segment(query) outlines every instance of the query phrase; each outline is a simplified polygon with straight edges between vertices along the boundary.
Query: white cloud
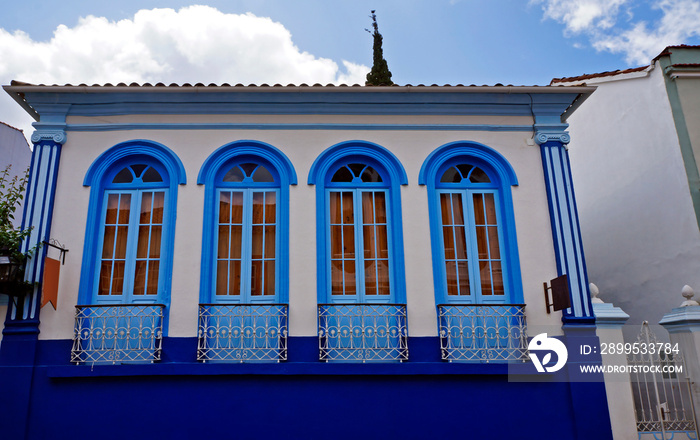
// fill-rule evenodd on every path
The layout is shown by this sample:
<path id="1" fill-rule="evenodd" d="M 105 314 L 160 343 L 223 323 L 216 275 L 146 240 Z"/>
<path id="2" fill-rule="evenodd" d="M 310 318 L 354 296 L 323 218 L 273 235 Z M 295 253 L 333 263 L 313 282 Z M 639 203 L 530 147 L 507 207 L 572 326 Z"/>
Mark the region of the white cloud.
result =
<path id="1" fill-rule="evenodd" d="M 628 3 L 628 0 L 533 0 L 532 3 L 537 4 L 541 4 L 545 18 L 549 18 L 564 23 L 568 32 L 576 33 L 593 29 L 608 29 L 613 26 L 621 8 Z"/>
<path id="2" fill-rule="evenodd" d="M 176 11 L 172 9 L 141 10 L 131 19 L 114 22 L 102 17 L 88 16 L 80 19 L 76 27 L 58 26 L 52 39 L 44 42 L 33 41 L 29 35 L 20 31 L 10 33 L 0 28 L 0 82 L 7 84 L 13 79 L 33 83 L 57 84 L 145 83 L 166 83 L 293 84 L 364 83 L 369 67 L 342 60 L 342 68 L 334 61 L 304 52 L 294 45 L 291 34 L 282 24 L 251 14 L 226 14 L 207 6 L 190 6 Z M 9 99 L 1 99 L 0 104 L 0 120 L 27 128 L 27 124 L 17 120 L 16 113 L 19 107 Z"/>
<path id="3" fill-rule="evenodd" d="M 652 11 L 659 15 L 659 19 L 651 23 L 639 20 L 635 20 L 631 0 L 531 0 L 531 4 L 541 4 L 545 17 L 559 22 L 565 25 L 565 35 L 585 35 L 596 50 L 622 54 L 629 64 L 646 64 L 667 46 L 687 43 L 689 39 L 700 36 L 700 0 L 655 0 L 652 4 Z"/>
<path id="4" fill-rule="evenodd" d="M 625 31 L 618 35 L 604 37 L 593 42 L 593 46 L 599 50 L 604 50 L 614 53 L 623 53 L 628 63 L 647 64 L 652 58 L 660 53 L 666 46 L 686 43 L 688 38 L 700 36 L 700 1 L 694 0 L 662 0 L 656 7 L 662 11 L 662 19 L 649 30 L 648 23 L 642 21 L 638 23 L 631 29 Z"/>

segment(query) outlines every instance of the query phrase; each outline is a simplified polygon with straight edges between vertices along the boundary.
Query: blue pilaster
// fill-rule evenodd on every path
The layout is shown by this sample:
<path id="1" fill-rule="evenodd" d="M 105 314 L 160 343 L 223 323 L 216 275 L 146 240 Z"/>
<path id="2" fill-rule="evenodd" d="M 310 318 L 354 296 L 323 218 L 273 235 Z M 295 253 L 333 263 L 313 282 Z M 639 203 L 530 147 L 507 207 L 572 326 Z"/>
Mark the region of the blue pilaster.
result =
<path id="1" fill-rule="evenodd" d="M 558 274 L 568 276 L 571 299 L 571 308 L 564 310 L 563 321 L 567 324 L 594 324 L 595 320 L 590 297 L 585 259 L 569 162 L 568 152 L 565 146 L 569 141 L 569 135 L 559 127 L 537 127 L 535 139 L 541 149 L 545 181 L 547 191 Z"/>
<path id="2" fill-rule="evenodd" d="M 38 130 L 32 135 L 33 151 L 29 177 L 24 204 L 24 209 L 22 229 L 32 228 L 31 234 L 23 243 L 21 252 L 27 252 L 43 242 L 49 240 L 53 206 L 61 149 L 62 145 L 66 139 L 65 132 L 61 129 L 54 128 Z M 41 297 L 41 284 L 47 247 L 39 246 L 32 257 L 28 261 L 25 270 L 25 281 L 33 283 L 35 287 L 33 293 L 10 302 L 5 323 L 3 344 L 8 341 L 7 337 L 16 334 L 31 334 L 38 335 L 40 301 Z"/>

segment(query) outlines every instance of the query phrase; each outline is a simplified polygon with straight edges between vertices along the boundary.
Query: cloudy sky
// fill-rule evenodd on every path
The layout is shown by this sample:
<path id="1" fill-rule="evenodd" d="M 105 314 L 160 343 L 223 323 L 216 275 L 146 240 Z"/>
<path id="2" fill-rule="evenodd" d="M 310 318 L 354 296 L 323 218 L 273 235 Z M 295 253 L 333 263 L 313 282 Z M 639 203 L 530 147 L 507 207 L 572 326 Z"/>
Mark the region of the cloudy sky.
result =
<path id="1" fill-rule="evenodd" d="M 136 82 L 262 84 L 363 83 L 372 61 L 372 38 L 364 29 L 371 27 L 370 10 L 376 8 L 387 62 L 397 84 L 485 84 L 546 85 L 554 77 L 571 76 L 645 65 L 667 45 L 700 43 L 700 0 L 278 0 L 208 0 L 205 5 L 182 0 L 60 0 L 22 0 L 4 6 L 0 18 L 0 82 L 4 85 L 14 79 L 31 83 L 60 84 Z M 0 93 L 0 120 L 31 133 L 31 121 L 6 93 Z"/>

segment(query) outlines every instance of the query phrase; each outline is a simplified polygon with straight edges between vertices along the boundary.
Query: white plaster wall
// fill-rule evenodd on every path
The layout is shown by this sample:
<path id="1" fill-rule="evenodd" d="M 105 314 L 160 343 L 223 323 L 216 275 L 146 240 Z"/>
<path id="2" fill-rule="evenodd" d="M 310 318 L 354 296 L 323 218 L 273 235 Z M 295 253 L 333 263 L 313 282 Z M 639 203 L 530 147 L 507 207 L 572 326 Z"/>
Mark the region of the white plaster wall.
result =
<path id="1" fill-rule="evenodd" d="M 599 87 L 569 119 L 571 136 L 570 157 L 590 281 L 598 285 L 606 302 L 613 302 L 631 316 L 628 324 L 637 324 L 644 320 L 654 323 L 659 321 L 665 312 L 678 305 L 682 299 L 679 294 L 684 284 L 700 287 L 700 235 L 689 193 L 688 183 L 662 74 L 658 67 L 646 77 L 621 80 L 607 78 L 588 84 Z"/>
<path id="2" fill-rule="evenodd" d="M 171 298 L 169 337 L 190 337 L 196 335 L 204 187 L 196 184 L 197 173 L 209 154 L 222 145 L 241 139 L 253 139 L 274 145 L 287 155 L 296 169 L 299 184 L 290 188 L 290 332 L 292 336 L 316 336 L 316 232 L 315 187 L 307 184 L 309 168 L 318 155 L 332 145 L 349 140 L 365 140 L 379 144 L 393 152 L 405 167 L 409 183 L 401 188 L 409 331 L 412 336 L 437 336 L 426 188 L 417 184 L 420 167 L 430 152 L 444 144 L 459 140 L 470 140 L 483 143 L 499 151 L 513 165 L 521 185 L 512 187 L 523 284 L 529 324 L 560 325 L 560 313 L 549 315 L 544 314 L 542 282 L 556 276 L 548 208 L 539 148 L 525 143 L 532 133 L 460 132 L 448 131 L 237 130 L 145 131 L 135 130 L 107 132 L 70 132 L 62 153 L 54 212 L 52 235 L 71 249 L 61 272 L 58 310 L 43 308 L 40 339 L 63 339 L 72 337 L 74 307 L 77 302 L 89 189 L 82 186 L 82 181 L 89 166 L 101 152 L 120 142 L 133 139 L 148 139 L 164 144 L 178 155 L 187 170 L 187 185 L 179 187 Z M 257 122 L 284 122 L 284 117 L 257 117 Z M 168 121 L 170 117 L 151 117 L 155 121 Z M 237 118 L 218 116 L 226 122 Z"/>

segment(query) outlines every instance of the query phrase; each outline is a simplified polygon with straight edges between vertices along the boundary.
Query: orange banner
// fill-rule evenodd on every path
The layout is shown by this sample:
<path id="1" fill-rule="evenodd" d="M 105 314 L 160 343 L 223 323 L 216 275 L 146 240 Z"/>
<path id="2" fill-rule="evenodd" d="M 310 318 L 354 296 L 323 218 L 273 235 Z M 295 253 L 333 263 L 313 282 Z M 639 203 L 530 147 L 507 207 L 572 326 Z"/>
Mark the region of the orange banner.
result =
<path id="1" fill-rule="evenodd" d="M 59 278 L 60 266 L 60 261 L 53 259 L 47 257 L 45 260 L 43 284 L 42 289 L 42 296 L 41 307 L 50 302 L 56 311 L 57 308 L 57 302 Z"/>

